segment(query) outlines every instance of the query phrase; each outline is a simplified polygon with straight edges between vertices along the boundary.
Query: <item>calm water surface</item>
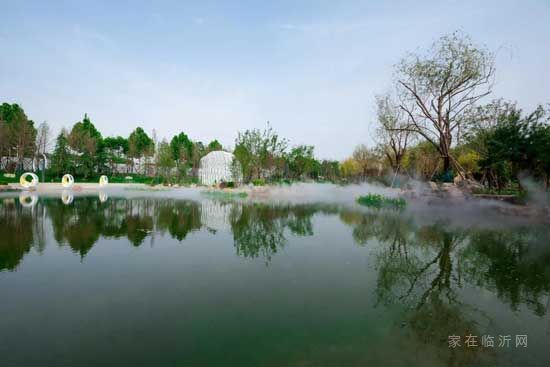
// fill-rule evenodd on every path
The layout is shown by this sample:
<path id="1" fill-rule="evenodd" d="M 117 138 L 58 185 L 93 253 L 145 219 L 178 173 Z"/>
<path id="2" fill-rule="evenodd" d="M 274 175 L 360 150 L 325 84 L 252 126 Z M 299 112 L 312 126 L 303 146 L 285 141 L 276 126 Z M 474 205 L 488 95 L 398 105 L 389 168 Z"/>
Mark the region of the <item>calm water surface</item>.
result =
<path id="1" fill-rule="evenodd" d="M 497 218 L 466 225 L 438 215 L 368 211 L 358 207 L 321 204 L 269 204 L 134 198 L 80 197 L 63 201 L 59 198 L 38 198 L 34 201 L 8 197 L 0 199 L 0 366 L 437 366 L 550 366 L 550 229 L 543 225 L 508 222 Z M 461 347 L 449 348 L 448 335 L 462 336 Z M 516 347 L 516 335 L 528 335 L 528 347 Z M 484 335 L 494 336 L 494 348 L 480 346 Z M 477 347 L 466 347 L 465 335 L 477 336 Z M 512 337 L 508 347 L 499 347 L 499 335 Z"/>

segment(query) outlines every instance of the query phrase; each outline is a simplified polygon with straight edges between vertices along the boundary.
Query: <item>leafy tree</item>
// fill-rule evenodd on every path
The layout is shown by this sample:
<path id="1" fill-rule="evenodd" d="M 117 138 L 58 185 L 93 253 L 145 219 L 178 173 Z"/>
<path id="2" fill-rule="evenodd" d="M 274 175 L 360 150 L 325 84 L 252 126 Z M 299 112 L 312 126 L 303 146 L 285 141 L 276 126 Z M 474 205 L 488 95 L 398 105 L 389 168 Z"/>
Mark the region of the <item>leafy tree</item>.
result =
<path id="1" fill-rule="evenodd" d="M 324 179 L 326 179 L 332 181 L 336 181 L 340 176 L 340 163 L 337 161 L 324 160 L 319 163 L 319 178 Z"/>
<path id="2" fill-rule="evenodd" d="M 69 145 L 76 153 L 75 157 L 77 174 L 81 175 L 85 178 L 89 177 L 95 173 L 101 171 L 101 166 L 103 162 L 102 137 L 99 131 L 98 131 L 90 120 L 87 114 L 86 114 L 81 122 L 77 122 L 73 127 L 68 137 Z"/>
<path id="3" fill-rule="evenodd" d="M 341 174 L 342 176 L 349 179 L 355 179 L 360 175 L 362 171 L 361 166 L 356 160 L 352 158 L 349 158 L 345 160 L 340 164 Z"/>
<path id="4" fill-rule="evenodd" d="M 291 149 L 291 150 L 287 157 L 291 176 L 295 178 L 302 178 L 306 176 L 311 175 L 314 171 L 316 167 L 317 163 L 314 157 L 314 146 L 300 145 Z"/>
<path id="5" fill-rule="evenodd" d="M 128 141 L 128 157 L 140 159 L 144 156 L 146 160 L 145 167 L 147 166 L 147 159 L 154 154 L 154 142 L 145 132 L 141 127 L 137 127 L 129 136 Z M 146 168 L 144 168 L 144 172 L 146 175 Z M 132 162 L 132 170 L 133 168 L 133 160 Z"/>
<path id="6" fill-rule="evenodd" d="M 128 141 L 128 156 L 135 158 L 140 158 L 144 156 L 151 156 L 154 151 L 154 145 L 153 141 L 141 127 L 137 127 L 129 136 Z"/>
<path id="7" fill-rule="evenodd" d="M 251 179 L 270 177 L 274 175 L 277 168 L 281 166 L 282 157 L 287 147 L 288 143 L 286 139 L 280 137 L 272 128 L 268 122 L 266 130 L 261 130 L 257 129 L 247 130 L 243 133 L 239 132 L 235 144 L 234 154 L 241 167 L 243 180 L 248 183 Z"/>
<path id="8" fill-rule="evenodd" d="M 51 159 L 51 168 L 55 175 L 58 177 L 62 176 L 63 174 L 72 172 L 74 168 L 73 163 L 73 158 L 70 151 L 69 147 L 69 143 L 66 130 L 63 129 L 56 139 L 56 144 Z"/>
<path id="9" fill-rule="evenodd" d="M 127 139 L 120 136 L 114 137 L 108 137 L 103 140 L 103 144 L 105 152 L 105 157 L 109 165 L 111 173 L 115 172 L 115 164 L 121 164 L 126 162 L 125 156 L 128 152 L 129 148 L 129 144 Z"/>
<path id="10" fill-rule="evenodd" d="M 214 140 L 210 142 L 207 147 L 208 152 L 217 151 L 223 150 L 223 148 L 221 144 L 218 140 Z"/>
<path id="11" fill-rule="evenodd" d="M 36 149 L 35 140 L 36 142 L 36 129 L 33 121 L 28 119 L 23 109 L 17 104 L 13 104 L 3 103 L 0 107 L 0 154 L 3 156 L 11 156 L 15 155 L 16 159 L 16 170 L 22 170 L 23 160 L 26 157 L 33 157 Z"/>
<path id="12" fill-rule="evenodd" d="M 169 180 L 170 174 L 172 169 L 176 166 L 175 160 L 173 158 L 173 153 L 172 148 L 168 142 L 164 140 L 159 145 L 157 155 L 157 166 L 161 174 L 167 182 Z"/>
<path id="13" fill-rule="evenodd" d="M 171 139 L 170 146 L 171 150 L 173 159 L 177 162 L 178 167 L 183 164 L 186 163 L 190 164 L 192 160 L 193 156 L 193 143 L 186 134 L 182 132 Z"/>

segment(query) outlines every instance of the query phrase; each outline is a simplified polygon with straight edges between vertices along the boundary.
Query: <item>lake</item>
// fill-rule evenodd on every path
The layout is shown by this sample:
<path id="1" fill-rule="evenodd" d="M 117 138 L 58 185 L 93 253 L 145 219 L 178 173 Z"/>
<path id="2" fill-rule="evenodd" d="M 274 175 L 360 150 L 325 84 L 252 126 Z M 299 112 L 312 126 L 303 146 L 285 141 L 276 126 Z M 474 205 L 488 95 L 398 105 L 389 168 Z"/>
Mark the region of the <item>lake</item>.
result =
<path id="1" fill-rule="evenodd" d="M 372 211 L 352 204 L 230 201 L 209 199 L 177 200 L 144 194 L 139 196 L 16 197 L 0 197 L 0 364 L 4 366 L 411 366 L 550 366 L 550 227 L 546 224 L 519 220 L 491 211 L 477 217 L 458 211 L 446 216 L 445 208 Z M 460 346 L 449 345 L 460 336 Z"/>

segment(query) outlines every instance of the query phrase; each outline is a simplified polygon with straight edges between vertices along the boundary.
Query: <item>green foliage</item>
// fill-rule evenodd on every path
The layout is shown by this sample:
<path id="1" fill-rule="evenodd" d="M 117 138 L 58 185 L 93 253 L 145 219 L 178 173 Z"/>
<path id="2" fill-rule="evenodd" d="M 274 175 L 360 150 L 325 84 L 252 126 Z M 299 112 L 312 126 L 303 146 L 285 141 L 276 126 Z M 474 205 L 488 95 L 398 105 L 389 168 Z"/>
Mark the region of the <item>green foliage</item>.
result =
<path id="1" fill-rule="evenodd" d="M 359 204 L 373 208 L 382 209 L 380 208 L 403 209 L 406 207 L 406 200 L 402 198 L 391 198 L 387 197 L 377 194 L 372 194 L 370 193 L 364 196 L 360 196 L 357 200 Z"/>
<path id="2" fill-rule="evenodd" d="M 135 158 L 140 158 L 143 156 L 152 156 L 154 152 L 154 144 L 153 140 L 149 137 L 141 127 L 137 127 L 129 136 L 128 141 L 128 156 Z"/>
<path id="3" fill-rule="evenodd" d="M 254 179 L 251 181 L 254 186 L 264 186 L 266 185 L 266 181 L 263 179 Z"/>
<path id="4" fill-rule="evenodd" d="M 7 156 L 16 156 L 17 160 L 15 169 L 18 171 L 22 170 L 22 161 L 24 157 L 32 156 L 35 152 L 36 148 L 35 142 L 37 132 L 33 121 L 28 119 L 23 109 L 17 104 L 12 104 L 4 103 L 0 105 L 0 157 Z"/>
<path id="5" fill-rule="evenodd" d="M 341 174 L 344 178 L 352 179 L 360 175 L 362 171 L 361 166 L 356 160 L 352 158 L 348 158 L 342 162 L 340 166 Z"/>
<path id="6" fill-rule="evenodd" d="M 172 154 L 173 159 L 178 162 L 178 165 L 186 162 L 190 162 L 192 158 L 193 154 L 193 143 L 188 137 L 185 133 L 181 132 L 181 133 L 173 137 L 170 142 L 170 146 Z"/>
<path id="7" fill-rule="evenodd" d="M 201 191 L 201 194 L 209 197 L 212 198 L 224 200 L 227 200 L 239 198 L 245 198 L 249 195 L 245 192 L 237 191 L 232 191 L 212 190 L 207 190 L 205 191 Z"/>
<path id="8" fill-rule="evenodd" d="M 56 144 L 50 161 L 51 169 L 56 177 L 60 177 L 67 173 L 71 173 L 74 169 L 74 164 L 73 157 L 69 149 L 69 142 L 65 131 L 63 130 L 58 136 L 56 140 Z"/>
<path id="9" fill-rule="evenodd" d="M 208 152 L 217 151 L 223 150 L 223 148 L 221 144 L 218 140 L 214 140 L 210 142 L 207 147 Z"/>
<path id="10" fill-rule="evenodd" d="M 157 165 L 160 172 L 167 181 L 170 176 L 171 169 L 175 167 L 176 163 L 173 157 L 173 152 L 170 145 L 165 141 L 160 143 L 157 154 Z"/>
<path id="11" fill-rule="evenodd" d="M 284 163 L 283 156 L 288 144 L 286 139 L 280 137 L 272 128 L 268 123 L 267 128 L 262 131 L 258 129 L 247 130 L 243 133 L 239 132 L 236 140 L 234 153 L 236 160 L 239 164 L 244 182 L 250 182 L 251 180 L 267 176 L 276 176 Z"/>
<path id="12" fill-rule="evenodd" d="M 314 157 L 314 146 L 300 145 L 291 149 L 290 153 L 286 157 L 288 164 L 291 176 L 298 179 L 308 177 L 315 177 L 318 175 L 319 167 L 318 169 L 319 164 Z"/>
<path id="13" fill-rule="evenodd" d="M 103 143 L 101 135 L 90 120 L 86 113 L 82 121 L 83 122 L 77 122 L 73 127 L 68 137 L 68 141 L 70 146 L 76 153 L 74 157 L 74 163 L 75 174 L 83 176 L 85 178 L 94 174 L 102 171 L 103 155 Z"/>

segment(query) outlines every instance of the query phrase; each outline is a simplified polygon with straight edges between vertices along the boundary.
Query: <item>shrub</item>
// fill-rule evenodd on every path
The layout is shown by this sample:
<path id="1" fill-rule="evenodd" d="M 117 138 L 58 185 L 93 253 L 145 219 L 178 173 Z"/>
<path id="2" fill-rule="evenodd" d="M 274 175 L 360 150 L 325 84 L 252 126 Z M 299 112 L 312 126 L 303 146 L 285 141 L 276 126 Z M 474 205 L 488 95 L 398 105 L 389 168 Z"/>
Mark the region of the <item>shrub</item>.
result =
<path id="1" fill-rule="evenodd" d="M 357 200 L 358 204 L 377 209 L 385 208 L 402 209 L 406 207 L 406 201 L 402 198 L 391 198 L 387 197 L 377 194 L 368 194 L 364 196 L 360 196 Z"/>
<path id="2" fill-rule="evenodd" d="M 253 185 L 256 186 L 264 186 L 266 183 L 264 179 L 253 179 L 252 182 Z"/>

